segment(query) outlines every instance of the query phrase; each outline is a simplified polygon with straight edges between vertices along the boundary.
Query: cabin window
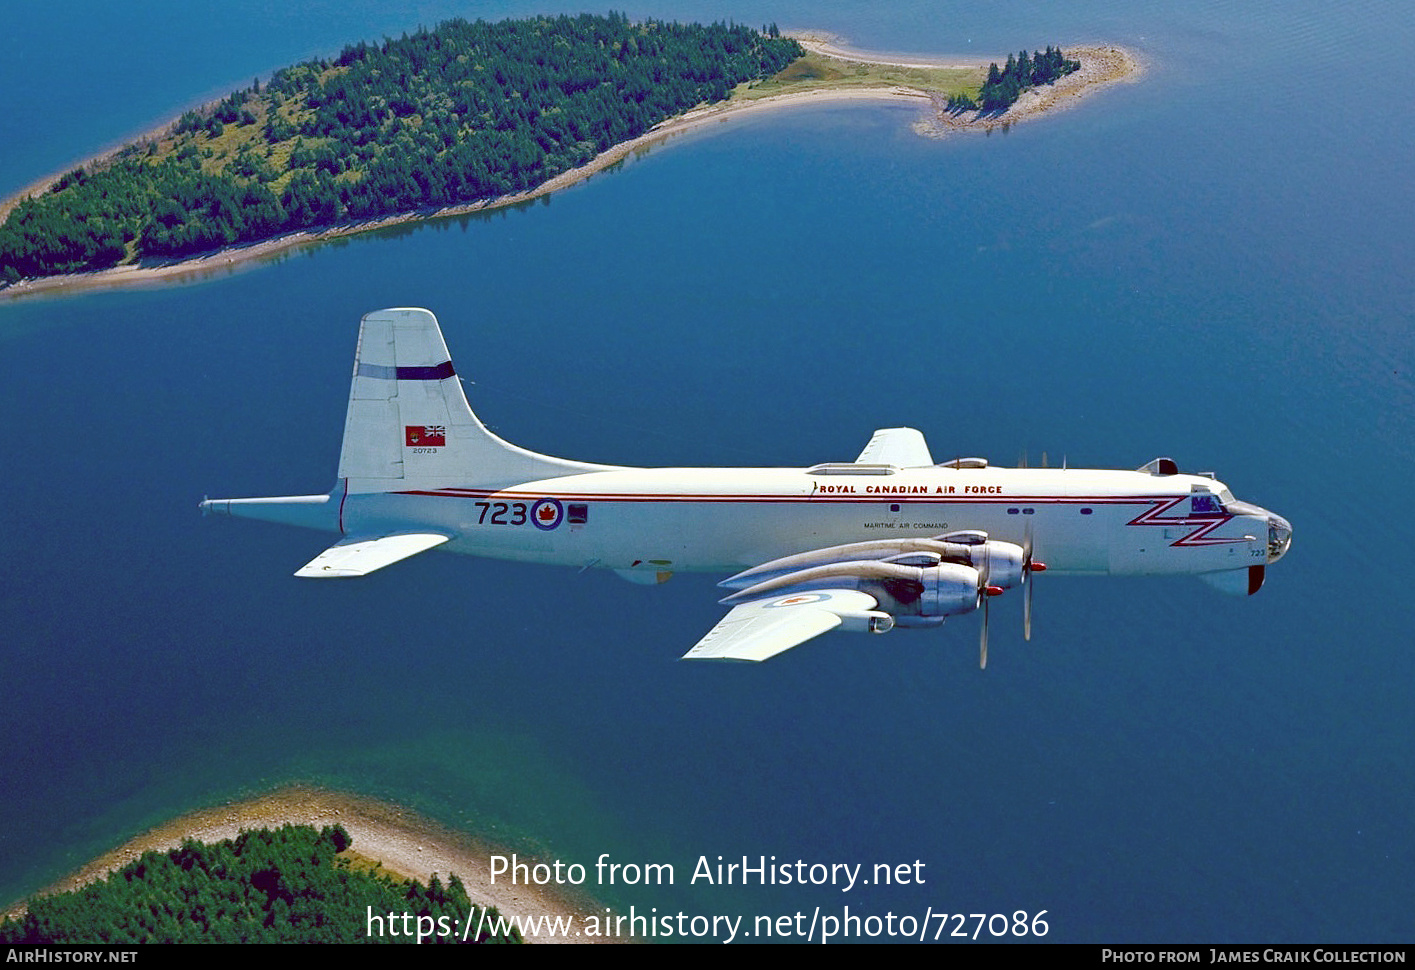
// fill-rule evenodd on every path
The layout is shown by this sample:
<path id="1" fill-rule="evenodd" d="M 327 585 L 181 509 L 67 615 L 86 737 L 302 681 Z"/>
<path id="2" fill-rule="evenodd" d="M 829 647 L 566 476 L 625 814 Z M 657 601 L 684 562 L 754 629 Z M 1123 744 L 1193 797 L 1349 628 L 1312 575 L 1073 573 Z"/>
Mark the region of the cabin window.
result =
<path id="1" fill-rule="evenodd" d="M 587 522 L 587 504 L 583 503 L 569 503 L 567 506 L 567 516 L 569 524 L 583 524 Z"/>

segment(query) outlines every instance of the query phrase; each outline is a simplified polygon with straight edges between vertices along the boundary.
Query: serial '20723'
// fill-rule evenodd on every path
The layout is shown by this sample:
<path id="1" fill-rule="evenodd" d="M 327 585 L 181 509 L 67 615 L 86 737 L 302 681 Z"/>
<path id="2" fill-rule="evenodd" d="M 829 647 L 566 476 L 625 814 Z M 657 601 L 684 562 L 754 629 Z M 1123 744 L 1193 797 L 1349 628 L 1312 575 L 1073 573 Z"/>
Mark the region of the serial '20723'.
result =
<path id="1" fill-rule="evenodd" d="M 358 578 L 430 548 L 524 562 L 610 569 L 636 583 L 662 583 L 675 571 L 722 572 L 729 612 L 684 656 L 689 659 L 762 661 L 832 629 L 883 633 L 897 627 L 937 627 L 950 616 L 982 610 L 980 664 L 986 666 L 988 602 L 1008 589 L 1022 588 L 1025 633 L 1030 637 L 1032 576 L 1038 572 L 1122 575 L 1195 574 L 1227 593 L 1255 593 L 1291 543 L 1291 526 L 1280 516 L 1236 498 L 1211 476 L 1182 474 L 1171 459 L 1159 458 L 1134 471 L 995 467 L 972 457 L 935 464 L 922 434 L 910 427 L 877 430 L 856 460 L 795 468 L 640 468 L 595 464 L 545 456 L 511 444 L 491 433 L 471 410 L 433 313 L 406 307 L 370 313 L 362 319 L 336 486 L 321 495 L 204 500 L 202 511 L 336 531 L 342 538 L 294 574 L 306 578 Z"/>

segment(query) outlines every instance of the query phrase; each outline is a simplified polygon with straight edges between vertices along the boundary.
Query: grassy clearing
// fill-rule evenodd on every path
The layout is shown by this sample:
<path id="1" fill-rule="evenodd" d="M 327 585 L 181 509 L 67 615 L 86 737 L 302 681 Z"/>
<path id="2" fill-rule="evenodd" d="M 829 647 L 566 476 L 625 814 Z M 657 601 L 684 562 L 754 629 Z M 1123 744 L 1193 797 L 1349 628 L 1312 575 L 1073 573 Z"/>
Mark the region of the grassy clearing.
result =
<path id="1" fill-rule="evenodd" d="M 859 62 L 809 52 L 774 76 L 762 81 L 739 85 L 732 95 L 733 99 L 749 100 L 823 88 L 873 88 L 899 86 L 937 93 L 946 96 L 966 92 L 975 96 L 986 76 L 985 68 L 918 68 Z"/>
<path id="2" fill-rule="evenodd" d="M 154 137 L 155 147 L 146 156 L 155 164 L 191 145 L 199 150 L 203 170 L 219 174 L 224 171 L 228 163 L 245 149 L 266 160 L 279 175 L 271 184 L 278 195 L 295 173 L 287 170 L 289 157 L 298 141 L 309 147 L 328 143 L 330 139 L 293 136 L 273 143 L 268 141 L 264 131 L 265 122 L 272 117 L 284 120 L 293 130 L 314 117 L 315 112 L 300 101 L 263 91 L 248 94 L 243 106 L 255 116 L 254 124 L 227 123 L 219 136 L 213 137 L 203 129 L 177 134 L 166 131 Z M 347 72 L 347 68 L 332 67 L 318 73 L 322 82 Z M 313 71 L 302 66 L 293 70 Z"/>

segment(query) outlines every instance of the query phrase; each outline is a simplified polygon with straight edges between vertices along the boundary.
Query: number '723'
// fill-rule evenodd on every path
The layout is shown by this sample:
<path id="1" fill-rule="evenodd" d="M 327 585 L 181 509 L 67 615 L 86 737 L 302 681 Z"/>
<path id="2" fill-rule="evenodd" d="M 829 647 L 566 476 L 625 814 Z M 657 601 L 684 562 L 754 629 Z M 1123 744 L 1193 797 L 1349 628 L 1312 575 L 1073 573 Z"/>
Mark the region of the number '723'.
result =
<path id="1" fill-rule="evenodd" d="M 518 526 L 526 524 L 528 520 L 526 504 L 521 502 L 513 503 L 479 501 L 474 504 L 481 509 L 477 524 L 508 525 Z M 492 513 L 488 519 L 488 512 Z"/>

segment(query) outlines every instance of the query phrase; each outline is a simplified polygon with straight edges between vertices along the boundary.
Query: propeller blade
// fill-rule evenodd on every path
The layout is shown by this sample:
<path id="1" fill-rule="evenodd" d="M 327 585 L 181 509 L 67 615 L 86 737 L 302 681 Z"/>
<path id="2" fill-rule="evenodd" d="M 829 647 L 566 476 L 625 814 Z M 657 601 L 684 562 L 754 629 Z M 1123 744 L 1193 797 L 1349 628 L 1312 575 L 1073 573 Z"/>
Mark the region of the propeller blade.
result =
<path id="1" fill-rule="evenodd" d="M 1032 598 L 1033 573 L 1046 571 L 1046 564 L 1033 559 L 1033 539 L 1031 522 L 1029 521 L 1024 535 L 1023 554 L 1022 581 L 1025 588 L 1023 600 L 1024 604 L 1024 639 L 1030 642 L 1031 634 Z"/>
<path id="2" fill-rule="evenodd" d="M 1031 522 L 1028 521 L 1024 537 L 1023 555 L 1022 582 L 1024 586 L 1024 640 L 1029 642 L 1031 635 L 1032 603 L 1032 590 L 1033 584 L 1031 580 L 1033 539 Z"/>
<path id="3" fill-rule="evenodd" d="M 981 629 L 980 652 L 980 669 L 986 669 L 988 651 L 988 613 L 989 609 L 988 602 L 990 598 L 985 596 L 983 604 L 983 615 Z"/>
<path id="4" fill-rule="evenodd" d="M 1026 590 L 1024 596 L 1024 641 L 1030 641 L 1031 635 L 1032 601 L 1032 583 L 1026 583 Z"/>
<path id="5" fill-rule="evenodd" d="M 980 640 L 980 669 L 986 669 L 988 648 L 989 602 L 992 595 L 991 588 L 988 581 L 990 569 L 990 552 L 985 544 L 982 567 L 978 572 L 979 597 L 981 602 L 982 612 L 982 618 Z"/>

